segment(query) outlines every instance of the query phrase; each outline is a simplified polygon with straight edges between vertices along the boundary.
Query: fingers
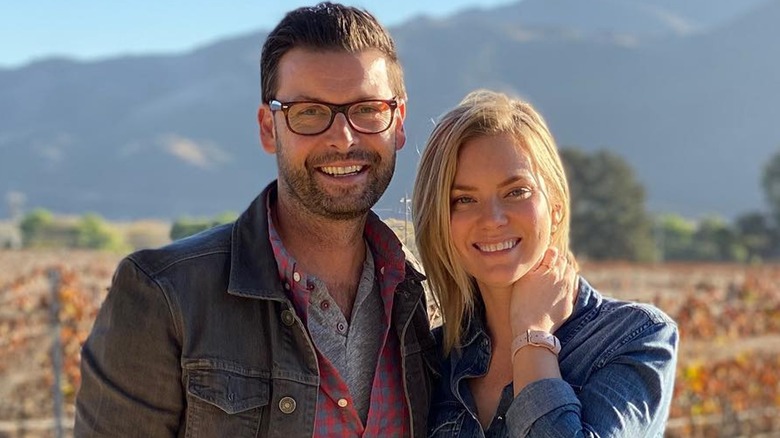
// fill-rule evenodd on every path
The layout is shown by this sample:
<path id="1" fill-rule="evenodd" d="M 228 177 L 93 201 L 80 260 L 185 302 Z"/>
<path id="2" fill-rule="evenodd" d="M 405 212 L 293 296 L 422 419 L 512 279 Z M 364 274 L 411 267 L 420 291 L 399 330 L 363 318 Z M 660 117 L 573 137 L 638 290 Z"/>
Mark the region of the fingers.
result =
<path id="1" fill-rule="evenodd" d="M 558 249 L 554 247 L 549 247 L 546 251 L 536 268 L 535 271 L 545 272 L 550 270 L 554 266 L 556 261 L 558 258 Z"/>

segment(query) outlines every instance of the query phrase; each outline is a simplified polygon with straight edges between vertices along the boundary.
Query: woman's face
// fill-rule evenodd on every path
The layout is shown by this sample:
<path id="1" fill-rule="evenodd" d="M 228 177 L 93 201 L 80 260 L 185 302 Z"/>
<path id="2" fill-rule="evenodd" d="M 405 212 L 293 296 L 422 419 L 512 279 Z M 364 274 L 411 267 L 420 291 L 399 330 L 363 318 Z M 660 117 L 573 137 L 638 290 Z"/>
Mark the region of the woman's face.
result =
<path id="1" fill-rule="evenodd" d="M 477 280 L 481 290 L 510 286 L 537 265 L 550 244 L 551 228 L 551 211 L 541 178 L 534 173 L 530 158 L 509 133 L 499 135 L 478 137 L 463 144 L 459 150 L 456 172 L 451 192 L 451 236 L 462 264 L 466 272 Z"/>

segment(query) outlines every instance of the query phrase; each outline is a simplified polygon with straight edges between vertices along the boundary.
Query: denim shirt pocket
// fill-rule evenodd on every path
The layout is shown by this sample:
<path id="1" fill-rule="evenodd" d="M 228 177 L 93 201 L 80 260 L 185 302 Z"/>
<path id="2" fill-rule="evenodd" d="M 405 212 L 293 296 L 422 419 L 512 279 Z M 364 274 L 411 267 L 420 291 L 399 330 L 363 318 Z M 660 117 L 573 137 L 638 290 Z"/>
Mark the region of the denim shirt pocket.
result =
<path id="1" fill-rule="evenodd" d="M 464 416 L 466 412 L 462 405 L 453 401 L 445 401 L 432 404 L 430 412 L 429 419 L 428 437 L 435 437 L 439 438 L 450 437 L 457 437 L 461 436 Z"/>
<path id="2" fill-rule="evenodd" d="M 198 369 L 189 371 L 187 382 L 187 402 L 186 437 L 209 437 L 213 436 L 248 437 L 256 437 L 261 424 L 263 408 L 269 404 L 270 383 L 268 379 L 256 376 L 243 375 L 239 373 L 218 369 Z"/>

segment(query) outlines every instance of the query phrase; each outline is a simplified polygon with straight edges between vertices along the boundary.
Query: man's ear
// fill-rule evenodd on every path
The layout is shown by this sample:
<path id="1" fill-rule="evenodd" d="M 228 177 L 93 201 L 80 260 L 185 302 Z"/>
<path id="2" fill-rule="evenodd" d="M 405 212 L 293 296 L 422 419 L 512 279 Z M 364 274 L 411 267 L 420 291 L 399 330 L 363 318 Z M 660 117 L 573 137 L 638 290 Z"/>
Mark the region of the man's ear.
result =
<path id="1" fill-rule="evenodd" d="M 395 149 L 400 150 L 404 145 L 406 141 L 406 137 L 404 123 L 406 112 L 406 106 L 405 99 L 400 99 L 396 110 L 395 133 Z"/>
<path id="2" fill-rule="evenodd" d="M 257 116 L 258 120 L 259 128 L 260 141 L 263 148 L 267 153 L 272 154 L 276 153 L 276 133 L 274 127 L 274 115 L 267 104 L 261 104 L 258 110 Z"/>

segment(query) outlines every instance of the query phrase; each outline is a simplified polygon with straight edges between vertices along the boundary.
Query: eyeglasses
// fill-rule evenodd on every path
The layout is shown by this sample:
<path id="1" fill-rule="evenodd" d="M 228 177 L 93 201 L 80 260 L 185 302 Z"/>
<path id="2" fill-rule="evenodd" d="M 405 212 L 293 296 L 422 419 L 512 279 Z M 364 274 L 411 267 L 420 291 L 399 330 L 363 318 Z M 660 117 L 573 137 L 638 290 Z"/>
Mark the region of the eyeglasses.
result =
<path id="1" fill-rule="evenodd" d="M 383 132 L 391 126 L 398 103 L 395 97 L 388 100 L 363 100 L 339 105 L 335 105 L 322 102 L 311 101 L 281 102 L 277 100 L 271 100 L 269 104 L 271 112 L 280 111 L 284 113 L 288 128 L 294 133 L 301 135 L 318 135 L 329 129 L 338 113 L 344 114 L 350 127 L 356 131 L 367 134 L 375 134 Z"/>

